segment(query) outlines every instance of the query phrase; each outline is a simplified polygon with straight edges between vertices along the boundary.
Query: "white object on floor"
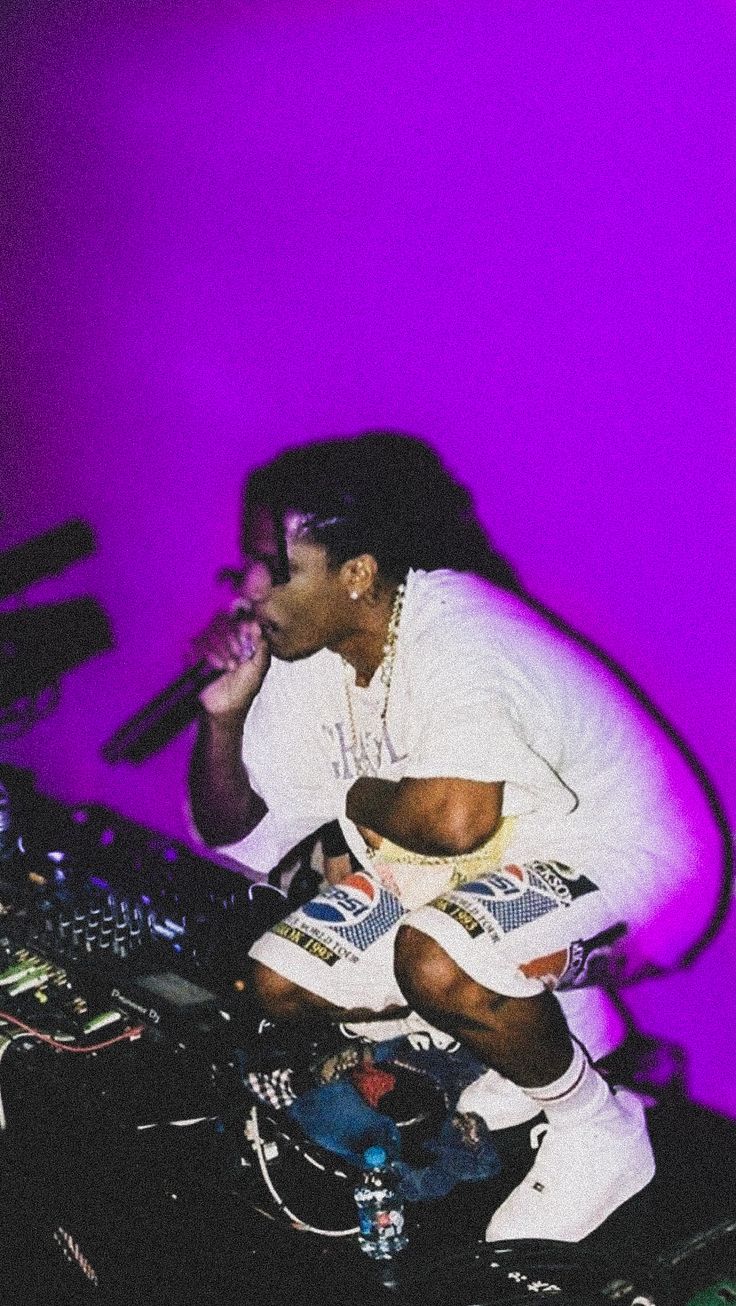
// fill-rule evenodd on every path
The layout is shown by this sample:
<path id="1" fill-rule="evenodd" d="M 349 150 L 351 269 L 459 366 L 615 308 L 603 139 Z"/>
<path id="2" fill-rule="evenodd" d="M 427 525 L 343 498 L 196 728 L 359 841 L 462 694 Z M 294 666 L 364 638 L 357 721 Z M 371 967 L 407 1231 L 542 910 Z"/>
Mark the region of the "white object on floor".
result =
<path id="1" fill-rule="evenodd" d="M 372 1042 L 381 1042 L 407 1036 L 416 1047 L 433 1046 L 441 1050 L 451 1050 L 459 1046 L 458 1040 L 453 1036 L 435 1028 L 415 1012 L 411 1011 L 404 1017 L 400 1018 L 340 1024 L 339 1029 L 348 1038 L 362 1038 Z"/>
<path id="2" fill-rule="evenodd" d="M 625 1202 L 644 1188 L 654 1176 L 655 1164 L 642 1104 L 635 1094 L 620 1088 L 592 1113 L 579 1119 L 561 1114 L 558 1120 L 550 1108 L 550 1122 L 539 1147 L 539 1154 L 527 1176 L 493 1214 L 486 1232 L 486 1241 L 492 1242 L 509 1239 L 546 1239 L 577 1242 L 588 1236 Z"/>

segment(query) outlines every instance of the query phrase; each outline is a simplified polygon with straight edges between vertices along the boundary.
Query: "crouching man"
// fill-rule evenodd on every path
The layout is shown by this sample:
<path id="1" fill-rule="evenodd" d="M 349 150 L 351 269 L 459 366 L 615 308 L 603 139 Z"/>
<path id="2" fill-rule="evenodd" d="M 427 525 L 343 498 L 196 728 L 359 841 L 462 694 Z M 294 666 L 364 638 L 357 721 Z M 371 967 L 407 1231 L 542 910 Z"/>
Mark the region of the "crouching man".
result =
<path id="1" fill-rule="evenodd" d="M 191 811 L 204 840 L 265 871 L 325 821 L 338 821 L 352 857 L 343 877 L 269 930 L 252 948 L 254 986 L 266 1015 L 291 1022 L 362 1022 L 411 1010 L 464 1043 L 533 1114 L 544 1110 L 549 1125 L 531 1172 L 491 1217 L 487 1237 L 581 1240 L 653 1178 L 654 1162 L 642 1106 L 631 1092 L 611 1089 L 569 1028 L 558 996 L 601 975 L 602 964 L 631 973 L 672 963 L 696 936 L 716 893 L 718 841 L 705 799 L 670 739 L 604 664 L 523 601 L 504 562 L 490 550 L 470 512 L 468 497 L 423 442 L 395 434 L 371 433 L 294 448 L 252 474 L 246 489 L 239 607 L 214 621 L 197 648 L 224 672 L 205 692 L 190 774 Z"/>

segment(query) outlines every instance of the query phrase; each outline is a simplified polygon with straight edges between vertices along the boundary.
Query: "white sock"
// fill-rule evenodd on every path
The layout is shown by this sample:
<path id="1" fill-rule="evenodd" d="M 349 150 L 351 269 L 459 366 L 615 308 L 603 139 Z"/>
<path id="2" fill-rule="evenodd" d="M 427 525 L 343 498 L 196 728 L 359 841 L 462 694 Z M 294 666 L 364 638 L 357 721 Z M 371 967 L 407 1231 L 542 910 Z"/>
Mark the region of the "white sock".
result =
<path id="1" fill-rule="evenodd" d="M 608 1084 L 590 1062 L 582 1046 L 573 1040 L 573 1058 L 569 1067 L 558 1079 L 547 1085 L 524 1089 L 525 1093 L 545 1112 L 551 1124 L 562 1123 L 571 1125 L 588 1118 L 614 1098 Z"/>

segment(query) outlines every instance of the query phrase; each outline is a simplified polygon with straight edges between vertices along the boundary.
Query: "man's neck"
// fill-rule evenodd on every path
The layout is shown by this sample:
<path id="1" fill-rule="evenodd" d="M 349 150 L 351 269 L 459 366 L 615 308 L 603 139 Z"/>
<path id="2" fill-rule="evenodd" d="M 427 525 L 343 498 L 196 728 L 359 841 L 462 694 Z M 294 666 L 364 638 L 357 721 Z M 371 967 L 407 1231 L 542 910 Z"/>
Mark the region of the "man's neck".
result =
<path id="1" fill-rule="evenodd" d="M 374 604 L 361 603 L 356 615 L 356 627 L 333 649 L 355 669 L 357 686 L 367 687 L 383 660 L 390 619 L 396 590 L 387 588 L 381 591 Z"/>

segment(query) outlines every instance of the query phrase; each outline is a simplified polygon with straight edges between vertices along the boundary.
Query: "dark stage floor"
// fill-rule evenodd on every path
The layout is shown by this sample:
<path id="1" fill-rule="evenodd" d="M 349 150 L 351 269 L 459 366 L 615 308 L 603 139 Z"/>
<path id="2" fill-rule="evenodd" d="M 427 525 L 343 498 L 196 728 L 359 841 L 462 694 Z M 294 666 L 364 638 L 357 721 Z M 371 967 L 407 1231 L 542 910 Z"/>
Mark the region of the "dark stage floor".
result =
<path id="1" fill-rule="evenodd" d="M 480 1242 L 491 1211 L 530 1163 L 526 1129 L 497 1135 L 506 1168 L 498 1180 L 463 1185 L 441 1201 L 409 1205 L 410 1249 L 385 1272 L 361 1254 L 351 1239 L 316 1238 L 275 1220 L 267 1199 L 254 1204 L 252 1182 L 243 1183 L 214 1147 L 209 1126 L 133 1141 L 91 1122 L 84 1138 L 62 1129 L 55 1138 L 36 1121 L 5 1140 L 2 1194 L 5 1256 L 2 1306 L 56 1306 L 87 1301 L 106 1306 L 149 1306 L 302 1306 L 319 1301 L 332 1306 L 396 1301 L 429 1306 L 501 1306 L 551 1298 L 568 1306 L 614 1300 L 626 1306 L 708 1306 L 736 1299 L 736 1124 L 674 1096 L 651 1111 L 650 1122 L 659 1168 L 654 1182 L 583 1243 L 572 1249 L 550 1244 L 511 1244 L 493 1249 Z M 329 1193 L 320 1213 L 319 1188 L 309 1198 L 324 1224 L 336 1213 Z"/>

